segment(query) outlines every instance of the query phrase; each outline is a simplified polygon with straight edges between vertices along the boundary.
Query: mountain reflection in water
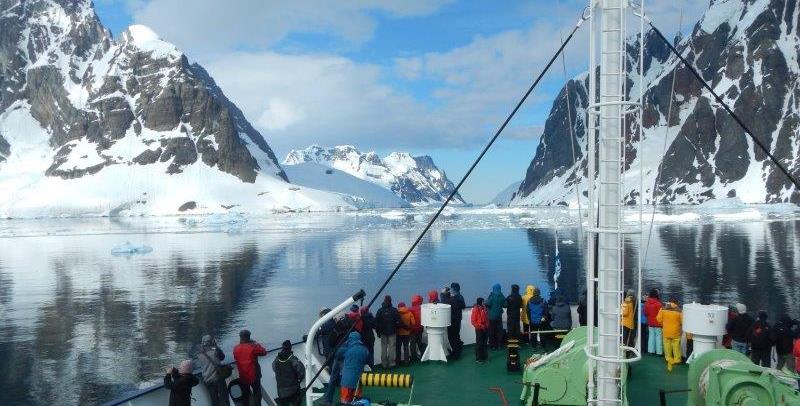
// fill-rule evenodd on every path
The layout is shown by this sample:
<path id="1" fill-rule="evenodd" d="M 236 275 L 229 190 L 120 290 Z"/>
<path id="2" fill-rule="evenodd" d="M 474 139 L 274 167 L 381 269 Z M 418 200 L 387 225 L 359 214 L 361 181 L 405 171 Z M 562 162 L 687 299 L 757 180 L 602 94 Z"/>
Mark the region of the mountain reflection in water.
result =
<path id="1" fill-rule="evenodd" d="M 234 232 L 191 231 L 151 233 L 136 227 L 130 234 L 106 233 L 0 238 L 0 404 L 93 404 L 108 400 L 145 382 L 158 380 L 165 367 L 193 354 L 202 334 L 219 336 L 229 357 L 239 329 L 249 327 L 255 338 L 274 348 L 286 338 L 299 339 L 322 307 L 330 306 L 363 287 L 370 295 L 416 237 L 416 230 L 386 228 L 293 230 L 289 229 Z M 743 223 L 656 225 L 646 260 L 644 288 L 657 287 L 680 300 L 723 303 L 744 302 L 751 310 L 768 309 L 773 321 L 784 311 L 799 317 L 797 277 L 799 224 L 797 220 Z M 553 257 L 557 231 L 562 268 L 559 286 L 573 302 L 583 289 L 583 244 L 576 227 L 433 230 L 411 257 L 387 290 L 397 303 L 458 280 L 468 302 L 487 294 L 492 283 L 501 283 L 507 295 L 512 283 L 540 285 L 546 297 L 553 287 Z M 126 241 L 154 247 L 148 255 L 111 256 L 111 248 Z M 638 262 L 637 237 L 627 241 L 626 265 L 632 270 Z M 81 220 L 102 231 L 109 219 L 75 220 L 70 226 L 79 230 Z"/>

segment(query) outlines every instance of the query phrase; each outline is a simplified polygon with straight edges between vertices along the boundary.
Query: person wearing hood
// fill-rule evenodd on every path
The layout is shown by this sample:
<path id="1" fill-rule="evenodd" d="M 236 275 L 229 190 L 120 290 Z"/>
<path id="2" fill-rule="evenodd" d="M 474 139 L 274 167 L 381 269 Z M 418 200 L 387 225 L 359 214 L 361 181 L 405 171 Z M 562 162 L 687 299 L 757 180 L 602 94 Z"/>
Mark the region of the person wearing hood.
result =
<path id="1" fill-rule="evenodd" d="M 455 359 L 459 358 L 463 348 L 463 342 L 460 337 L 463 312 L 466 307 L 465 301 L 460 291 L 460 284 L 456 282 L 450 284 L 451 299 L 450 297 L 451 313 L 451 324 L 448 328 L 448 337 L 452 350 L 450 356 Z"/>
<path id="2" fill-rule="evenodd" d="M 332 356 L 332 363 L 330 369 L 330 378 L 328 383 L 325 387 L 325 390 L 321 404 L 323 406 L 330 406 L 334 404 L 334 397 L 340 385 L 341 381 L 343 364 L 344 364 L 344 356 L 347 346 L 347 341 L 344 341 Z"/>
<path id="3" fill-rule="evenodd" d="M 224 353 L 218 347 L 213 337 L 209 335 L 204 335 L 201 340 L 201 349 L 197 356 L 197 360 L 202 372 L 202 380 L 208 391 L 211 399 L 211 404 L 215 406 L 228 405 L 228 399 L 227 386 L 225 381 L 227 377 L 220 375 L 219 368 L 222 364 L 221 362 L 225 357 Z"/>
<path id="4" fill-rule="evenodd" d="M 346 316 L 353 324 L 353 331 L 361 332 L 363 327 L 363 322 L 361 318 L 360 307 L 356 304 L 352 304 Z"/>
<path id="5" fill-rule="evenodd" d="M 565 298 L 563 294 L 556 294 L 554 300 L 554 304 L 550 310 L 551 318 L 552 318 L 551 325 L 554 330 L 570 330 L 572 327 L 572 316 L 569 302 Z"/>
<path id="6" fill-rule="evenodd" d="M 361 332 L 362 342 L 369 352 L 370 356 L 368 360 L 368 364 L 372 370 L 374 367 L 374 357 L 375 335 L 375 317 L 365 305 L 360 308 L 362 327 Z"/>
<path id="7" fill-rule="evenodd" d="M 495 284 L 486 302 L 486 305 L 488 309 L 489 327 L 489 347 L 494 350 L 498 349 L 503 343 L 503 331 L 502 324 L 503 308 L 505 304 L 505 297 L 502 292 L 500 284 Z"/>
<path id="8" fill-rule="evenodd" d="M 751 350 L 751 359 L 753 363 L 767 368 L 771 368 L 771 352 L 773 343 L 772 340 L 773 335 L 771 326 L 768 321 L 768 313 L 762 310 L 758 312 L 758 318 L 753 324 L 747 334 L 747 340 L 750 344 Z"/>
<path id="9" fill-rule="evenodd" d="M 434 289 L 435 290 L 430 290 L 428 293 L 428 303 L 430 303 L 434 304 L 439 303 L 439 296 L 438 292 Z"/>
<path id="10" fill-rule="evenodd" d="M 341 376 L 341 381 L 340 402 L 343 404 L 348 404 L 353 401 L 355 397 L 360 397 L 360 393 L 357 393 L 358 382 L 369 357 L 369 353 L 362 343 L 360 334 L 356 332 L 351 332 L 347 338 L 346 345 L 342 346 L 337 352 L 341 352 L 341 356 L 343 360 Z"/>
<path id="11" fill-rule="evenodd" d="M 546 330 L 548 314 L 548 308 L 546 303 L 541 296 L 539 289 L 534 289 L 533 295 L 528 302 L 527 308 L 528 316 L 530 323 L 530 328 L 529 335 L 539 331 Z M 537 334 L 536 338 L 529 337 L 532 346 L 536 347 L 539 343 L 544 350 L 546 342 L 548 341 L 546 336 L 541 336 Z"/>
<path id="12" fill-rule="evenodd" d="M 272 368 L 275 374 L 277 393 L 278 396 L 277 401 L 277 406 L 300 406 L 302 401 L 301 383 L 305 380 L 305 367 L 293 353 L 292 349 L 292 345 L 289 340 L 285 340 L 282 344 L 281 349 L 272 364 Z"/>
<path id="13" fill-rule="evenodd" d="M 623 345 L 633 348 L 635 346 L 634 339 L 635 341 L 634 323 L 635 315 L 634 296 L 628 293 L 625 297 L 621 306 L 621 318 L 620 322 L 622 326 L 623 334 Z"/>
<path id="14" fill-rule="evenodd" d="M 527 285 L 525 293 L 522 297 L 521 309 L 522 335 L 523 340 L 527 342 L 530 332 L 530 324 L 529 315 L 527 310 L 529 301 L 533 296 L 535 287 L 532 285 Z"/>
<path id="15" fill-rule="evenodd" d="M 410 309 L 416 322 L 412 329 L 412 333 L 410 337 L 410 343 L 411 361 L 419 361 L 421 358 L 422 350 L 421 346 L 422 344 L 421 340 L 423 331 L 423 327 L 421 323 L 421 306 L 423 302 L 422 296 L 418 295 L 413 295 L 411 302 L 411 307 Z"/>
<path id="16" fill-rule="evenodd" d="M 521 335 L 520 326 L 520 322 L 523 299 L 519 292 L 519 285 L 515 284 L 511 284 L 511 293 L 506 297 L 507 319 L 507 327 L 508 337 L 519 340 Z"/>
<path id="17" fill-rule="evenodd" d="M 755 321 L 747 312 L 747 306 L 741 303 L 735 305 L 737 316 L 727 323 L 726 328 L 731 337 L 731 343 L 732 349 L 746 355 L 748 351 L 748 345 L 747 336 L 750 329 Z"/>
<path id="18" fill-rule="evenodd" d="M 648 335 L 647 353 L 658 355 L 663 355 L 663 332 L 661 323 L 658 321 L 657 317 L 663 306 L 657 289 L 653 288 L 650 291 L 644 305 L 643 312 L 647 319 Z"/>
<path id="19" fill-rule="evenodd" d="M 778 361 L 776 369 L 781 370 L 786 366 L 792 367 L 794 364 L 794 357 L 792 353 L 793 341 L 800 331 L 800 324 L 787 315 L 783 315 L 775 325 L 773 329 L 773 339 L 778 357 Z"/>
<path id="20" fill-rule="evenodd" d="M 471 323 L 475 330 L 476 339 L 475 352 L 476 362 L 483 363 L 488 359 L 487 342 L 489 325 L 488 314 L 488 310 L 484 304 L 484 299 L 480 296 L 471 310 Z"/>
<path id="21" fill-rule="evenodd" d="M 397 331 L 397 338 L 400 343 L 401 349 L 401 354 L 399 360 L 402 365 L 407 365 L 410 361 L 410 337 L 416 324 L 416 320 L 412 311 L 408 308 L 404 302 L 400 302 L 397 309 L 400 316 L 401 323 Z"/>
<path id="22" fill-rule="evenodd" d="M 241 330 L 239 334 L 240 338 L 240 343 L 234 347 L 233 354 L 239 374 L 239 385 L 242 392 L 242 400 L 243 404 L 249 404 L 252 395 L 255 404 L 260 406 L 262 397 L 260 380 L 262 375 L 260 366 L 258 361 L 258 357 L 267 356 L 267 350 L 259 343 L 251 339 L 251 334 L 249 330 Z"/>
<path id="23" fill-rule="evenodd" d="M 167 369 L 167 373 L 164 378 L 164 387 L 170 390 L 169 401 L 169 406 L 191 406 L 191 391 L 193 387 L 199 384 L 199 380 L 192 374 L 193 365 L 191 360 L 183 360 L 178 369 L 171 367 Z"/>
<path id="24" fill-rule="evenodd" d="M 392 296 L 386 295 L 381 307 L 376 314 L 375 318 L 376 328 L 376 332 L 381 341 L 381 364 L 384 369 L 392 368 L 396 366 L 396 334 L 401 322 L 399 312 L 392 304 Z"/>
<path id="25" fill-rule="evenodd" d="M 682 361 L 681 352 L 682 321 L 683 317 L 676 299 L 670 299 L 666 307 L 661 309 L 657 316 L 657 320 L 663 327 L 663 337 L 664 355 L 667 365 L 667 370 L 671 372 L 674 365 L 678 364 Z"/>

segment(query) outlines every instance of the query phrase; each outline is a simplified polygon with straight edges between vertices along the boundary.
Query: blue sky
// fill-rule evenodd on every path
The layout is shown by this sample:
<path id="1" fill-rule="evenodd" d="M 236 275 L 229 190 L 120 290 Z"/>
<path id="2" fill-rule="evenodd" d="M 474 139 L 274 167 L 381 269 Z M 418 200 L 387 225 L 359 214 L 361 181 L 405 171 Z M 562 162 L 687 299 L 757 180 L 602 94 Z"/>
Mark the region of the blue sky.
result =
<path id="1" fill-rule="evenodd" d="M 190 59 L 204 66 L 282 158 L 290 150 L 314 143 L 322 145 L 354 144 L 363 151 L 374 150 L 384 155 L 396 150 L 431 155 L 456 183 L 559 44 L 560 33 L 572 29 L 586 1 L 479 1 L 429 0 L 420 2 L 395 0 L 337 1 L 302 0 L 292 1 L 237 0 L 222 2 L 211 0 L 96 0 L 96 10 L 103 23 L 117 36 L 133 23 L 149 25 L 165 40 L 175 43 Z M 522 179 L 538 145 L 538 138 L 553 100 L 565 80 L 586 70 L 585 45 L 588 33 L 579 34 L 566 53 L 566 73 L 556 64 L 498 143 L 462 188 L 462 194 L 469 202 L 485 203 L 509 184 Z M 648 2 L 664 20 L 663 29 L 675 31 L 681 4 L 660 0 Z M 683 2 L 687 20 L 695 21 L 701 7 Z"/>

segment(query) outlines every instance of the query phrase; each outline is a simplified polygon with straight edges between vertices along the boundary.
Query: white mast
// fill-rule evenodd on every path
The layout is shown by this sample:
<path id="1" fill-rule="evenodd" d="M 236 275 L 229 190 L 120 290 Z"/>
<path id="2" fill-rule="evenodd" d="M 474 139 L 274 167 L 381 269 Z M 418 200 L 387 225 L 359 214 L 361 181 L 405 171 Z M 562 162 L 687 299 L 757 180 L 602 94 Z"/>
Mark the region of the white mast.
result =
<path id="1" fill-rule="evenodd" d="M 588 331 L 586 351 L 590 359 L 590 373 L 587 391 L 589 404 L 605 405 L 621 405 L 623 401 L 621 365 L 640 358 L 637 344 L 634 358 L 626 359 L 627 347 L 623 347 L 620 320 L 620 310 L 624 292 L 624 233 L 623 226 L 625 151 L 625 127 L 630 124 L 639 125 L 639 121 L 627 116 L 640 112 L 640 100 L 635 102 L 629 101 L 627 95 L 627 81 L 626 16 L 633 6 L 641 13 L 641 5 L 634 5 L 628 0 L 589 0 L 590 26 L 590 101 L 588 123 L 589 197 L 589 225 L 587 259 L 587 305 Z M 598 42 L 599 34 L 599 88 L 597 82 L 595 46 Z M 594 333 L 595 297 L 597 304 L 597 338 Z M 599 31 L 593 20 L 596 15 L 600 17 Z M 641 90 L 641 63 L 639 82 Z"/>

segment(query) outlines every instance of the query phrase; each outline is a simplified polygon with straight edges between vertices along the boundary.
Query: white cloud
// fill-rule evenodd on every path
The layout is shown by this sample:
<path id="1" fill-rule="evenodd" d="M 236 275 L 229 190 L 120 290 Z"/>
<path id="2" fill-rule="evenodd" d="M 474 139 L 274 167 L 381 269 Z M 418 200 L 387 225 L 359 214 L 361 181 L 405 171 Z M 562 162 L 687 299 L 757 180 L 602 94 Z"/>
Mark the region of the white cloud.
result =
<path id="1" fill-rule="evenodd" d="M 177 44 L 194 56 L 226 52 L 236 48 L 263 49 L 274 45 L 291 33 L 310 33 L 331 35 L 355 43 L 360 43 L 371 38 L 376 26 L 376 15 L 398 18 L 424 16 L 434 12 L 452 0 L 407 1 L 401 0 L 226 0 L 128 0 L 128 5 L 136 22 L 154 27 L 164 37 Z"/>
<path id="2" fill-rule="evenodd" d="M 272 98 L 267 103 L 267 107 L 256 122 L 256 124 L 268 130 L 283 130 L 296 123 L 300 122 L 305 116 L 304 111 L 296 105 L 281 99 Z"/>
<path id="3" fill-rule="evenodd" d="M 225 2 L 201 0 L 188 4 L 178 0 L 129 0 L 136 21 L 152 26 L 162 37 L 176 44 L 205 66 L 230 98 L 238 105 L 279 152 L 313 143 L 328 144 L 356 144 L 365 149 L 442 148 L 470 148 L 485 141 L 509 111 L 561 42 L 558 33 L 570 30 L 584 5 L 583 1 L 565 0 L 558 11 L 554 3 L 537 4 L 528 28 L 509 30 L 488 36 L 478 36 L 466 44 L 444 51 L 395 58 L 389 65 L 361 62 L 335 54 L 301 52 L 294 54 L 276 52 L 273 46 L 292 33 L 317 33 L 357 43 L 371 39 L 379 16 L 398 18 L 429 15 L 451 0 L 418 2 L 369 0 L 365 1 L 276 1 L 238 0 Z M 512 124 L 505 137 L 519 139 L 536 139 L 556 91 L 564 79 L 559 60 L 551 69 L 542 89 L 534 93 L 522 113 L 526 119 Z M 665 32 L 676 32 L 680 5 L 670 1 L 647 1 L 649 14 Z M 586 69 L 587 34 L 584 26 L 567 49 L 567 77 Z M 706 6 L 685 0 L 684 33 L 688 31 Z M 424 78 L 426 95 L 413 94 L 401 86 Z"/>

